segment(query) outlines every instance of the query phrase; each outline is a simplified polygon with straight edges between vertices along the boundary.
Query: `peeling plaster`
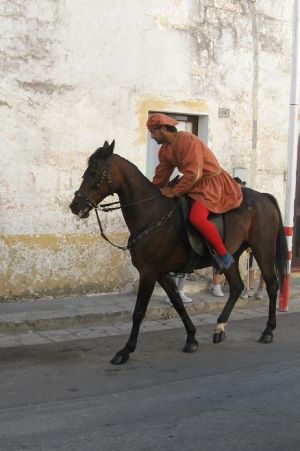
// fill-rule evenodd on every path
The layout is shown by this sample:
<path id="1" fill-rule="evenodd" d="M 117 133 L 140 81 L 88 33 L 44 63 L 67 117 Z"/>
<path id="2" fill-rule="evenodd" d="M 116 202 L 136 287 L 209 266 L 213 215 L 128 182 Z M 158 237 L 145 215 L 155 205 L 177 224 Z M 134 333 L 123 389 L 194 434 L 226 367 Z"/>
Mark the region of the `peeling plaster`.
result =
<path id="1" fill-rule="evenodd" d="M 9 103 L 5 101 L 0 100 L 0 107 L 5 107 L 12 108 L 10 104 L 9 106 Z"/>
<path id="2" fill-rule="evenodd" d="M 149 110 L 209 115 L 209 143 L 223 166 L 230 172 L 237 166 L 243 165 L 250 169 L 252 187 L 273 193 L 282 205 L 285 191 L 283 176 L 286 165 L 287 133 L 290 73 L 292 0 L 261 0 L 254 3 L 248 0 L 177 0 L 132 2 L 125 0 L 116 4 L 108 0 L 75 3 L 70 0 L 1 0 L 0 5 L 0 72 L 1 88 L 0 107 L 2 112 L 0 133 L 2 170 L 0 199 L 1 255 L 0 260 L 2 297 L 9 298 L 84 291 L 115 290 L 130 286 L 136 275 L 128 257 L 115 253 L 96 237 L 97 223 L 94 217 L 78 222 L 70 212 L 68 206 L 85 170 L 88 156 L 106 140 L 116 139 L 116 151 L 144 170 L 147 139 L 146 123 Z M 105 228 L 120 244 L 126 242 L 127 228 L 120 213 L 102 217 Z M 219 107 L 230 108 L 230 116 L 226 120 L 218 117 Z"/>
<path id="3" fill-rule="evenodd" d="M 53 94 L 55 92 L 61 94 L 67 91 L 71 91 L 75 89 L 74 86 L 68 85 L 62 85 L 54 84 L 51 80 L 47 80 L 42 82 L 38 81 L 27 82 L 18 80 L 16 80 L 18 83 L 19 87 L 27 91 L 34 91 L 32 92 L 37 93 L 43 94 L 45 93 L 49 95 Z"/>

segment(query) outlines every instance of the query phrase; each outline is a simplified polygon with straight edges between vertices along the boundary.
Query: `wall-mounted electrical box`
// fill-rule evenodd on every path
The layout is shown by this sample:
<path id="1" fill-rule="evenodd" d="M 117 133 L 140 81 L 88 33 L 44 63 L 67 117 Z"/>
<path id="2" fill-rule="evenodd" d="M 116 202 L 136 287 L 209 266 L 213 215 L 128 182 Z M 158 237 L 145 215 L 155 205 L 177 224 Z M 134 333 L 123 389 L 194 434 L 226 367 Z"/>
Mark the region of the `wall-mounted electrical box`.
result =
<path id="1" fill-rule="evenodd" d="M 218 113 L 219 118 L 228 118 L 230 114 L 230 109 L 228 108 L 219 108 Z"/>
<path id="2" fill-rule="evenodd" d="M 243 167 L 236 167 L 234 168 L 233 169 L 233 177 L 238 177 L 240 178 L 242 182 L 246 182 L 247 185 L 248 183 L 248 169 Z"/>

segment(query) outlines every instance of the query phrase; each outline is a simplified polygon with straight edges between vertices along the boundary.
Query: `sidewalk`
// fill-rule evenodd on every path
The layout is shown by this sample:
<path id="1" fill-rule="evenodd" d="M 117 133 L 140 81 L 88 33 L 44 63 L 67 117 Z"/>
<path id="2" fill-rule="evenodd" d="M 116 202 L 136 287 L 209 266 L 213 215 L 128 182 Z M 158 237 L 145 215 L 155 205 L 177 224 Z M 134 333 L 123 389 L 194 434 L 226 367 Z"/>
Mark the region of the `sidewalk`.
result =
<path id="1" fill-rule="evenodd" d="M 53 299 L 10 301 L 0 303 L 0 347 L 36 344 L 65 341 L 83 338 L 93 338 L 101 336 L 122 334 L 130 331 L 132 316 L 136 298 L 135 294 L 117 294 L 88 295 L 77 297 L 65 297 Z M 196 326 L 201 323 L 215 323 L 227 299 L 226 292 L 224 298 L 216 298 L 206 291 L 195 292 L 195 282 L 188 282 L 186 291 L 193 300 L 192 304 L 187 305 L 187 310 Z M 183 327 L 174 308 L 164 302 L 165 296 L 152 296 L 141 330 L 158 330 L 162 328 Z M 267 298 L 266 293 L 264 300 L 259 301 L 252 298 L 246 299 L 239 299 L 230 318 L 232 320 L 260 316 L 267 316 Z M 289 308 L 289 312 L 300 311 L 300 274 L 295 274 L 292 278 Z"/>

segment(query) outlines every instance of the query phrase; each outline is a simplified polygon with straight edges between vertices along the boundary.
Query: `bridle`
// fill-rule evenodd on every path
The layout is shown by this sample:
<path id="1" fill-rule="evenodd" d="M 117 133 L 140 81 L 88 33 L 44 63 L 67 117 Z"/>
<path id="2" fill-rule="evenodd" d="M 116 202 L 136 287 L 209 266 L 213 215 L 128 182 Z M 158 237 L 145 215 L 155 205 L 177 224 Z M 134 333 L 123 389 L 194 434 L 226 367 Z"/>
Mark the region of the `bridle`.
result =
<path id="1" fill-rule="evenodd" d="M 111 156 L 110 156 L 105 159 L 105 168 L 102 173 L 100 180 L 97 182 L 96 186 L 98 189 L 103 182 L 107 182 L 109 189 L 109 194 L 113 196 L 114 193 L 112 189 L 112 177 L 110 168 Z M 79 191 L 79 190 L 74 193 L 75 197 L 79 198 L 83 200 L 92 208 L 97 208 L 97 206 L 94 201 L 93 198 L 96 193 L 92 190 L 88 198 Z M 84 177 L 87 171 L 88 170 L 86 170 L 83 176 Z"/>
<path id="2" fill-rule="evenodd" d="M 75 198 L 81 199 L 92 209 L 94 209 L 102 238 L 114 247 L 124 251 L 128 250 L 139 241 L 147 236 L 151 232 L 159 228 L 168 220 L 172 217 L 174 212 L 179 205 L 180 201 L 176 202 L 175 206 L 170 210 L 168 214 L 164 216 L 154 224 L 141 232 L 134 238 L 129 237 L 128 244 L 127 246 L 120 246 L 113 243 L 109 239 L 105 234 L 99 217 L 98 210 L 106 212 L 114 211 L 114 210 L 127 208 L 157 199 L 163 197 L 161 194 L 157 196 L 153 196 L 142 200 L 121 205 L 120 201 L 103 204 L 99 204 L 95 203 L 93 198 L 96 193 L 93 190 L 88 197 L 84 195 L 78 190 L 74 192 Z M 112 178 L 110 164 L 111 160 L 111 156 L 105 159 L 105 168 L 102 173 L 100 180 L 96 185 L 97 188 L 105 181 L 108 185 L 110 195 L 114 195 L 112 188 Z M 119 204 L 119 206 L 111 207 L 112 205 L 116 205 Z"/>

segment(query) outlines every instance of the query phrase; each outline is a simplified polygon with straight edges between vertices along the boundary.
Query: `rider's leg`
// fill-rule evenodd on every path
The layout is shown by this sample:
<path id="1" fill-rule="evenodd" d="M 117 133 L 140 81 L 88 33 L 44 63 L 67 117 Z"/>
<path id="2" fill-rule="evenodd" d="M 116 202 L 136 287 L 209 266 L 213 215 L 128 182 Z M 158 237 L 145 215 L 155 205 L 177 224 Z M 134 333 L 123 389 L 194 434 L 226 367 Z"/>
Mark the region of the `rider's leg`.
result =
<path id="1" fill-rule="evenodd" d="M 192 224 L 206 239 L 213 247 L 216 251 L 223 261 L 225 268 L 229 268 L 233 262 L 233 258 L 224 245 L 224 244 L 215 225 L 206 218 L 208 218 L 209 210 L 205 206 L 198 202 L 194 201 L 190 212 L 189 219 Z"/>

